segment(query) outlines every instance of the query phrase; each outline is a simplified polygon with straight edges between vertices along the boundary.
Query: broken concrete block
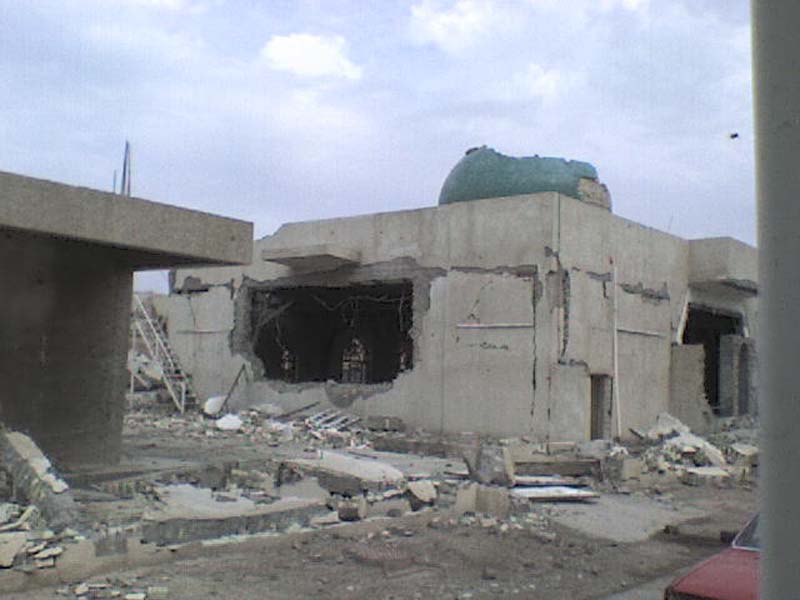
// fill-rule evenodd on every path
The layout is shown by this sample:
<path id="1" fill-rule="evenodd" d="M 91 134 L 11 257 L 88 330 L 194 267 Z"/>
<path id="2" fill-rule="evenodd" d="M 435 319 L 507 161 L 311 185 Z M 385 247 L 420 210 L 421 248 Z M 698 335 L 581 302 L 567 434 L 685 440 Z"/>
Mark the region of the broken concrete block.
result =
<path id="1" fill-rule="evenodd" d="M 318 457 L 313 459 L 300 458 L 289 461 L 290 466 L 295 466 L 316 476 L 320 485 L 331 492 L 346 495 L 357 495 L 367 490 L 372 491 L 378 491 L 393 487 L 401 486 L 405 481 L 405 477 L 400 470 L 384 462 L 359 458 L 345 453 L 325 450 L 320 452 Z"/>
<path id="2" fill-rule="evenodd" d="M 25 532 L 11 532 L 0 534 L 0 567 L 5 568 L 13 567 L 14 559 L 19 553 L 23 552 L 27 541 L 27 536 Z"/>
<path id="3" fill-rule="evenodd" d="M 428 480 L 420 480 L 416 481 L 410 481 L 408 484 L 408 490 L 416 501 L 423 504 L 431 504 L 437 499 L 437 492 L 436 487 L 432 481 Z"/>
<path id="4" fill-rule="evenodd" d="M 412 509 L 411 504 L 408 499 L 398 497 L 396 498 L 384 499 L 367 505 L 367 516 L 372 517 L 379 516 L 398 517 L 410 512 Z"/>
<path id="5" fill-rule="evenodd" d="M 721 450 L 704 439 L 688 432 L 683 432 L 676 436 L 668 439 L 663 444 L 663 448 L 667 451 L 673 450 L 681 454 L 695 454 L 695 464 L 701 466 L 709 464 L 718 467 L 723 467 L 728 464 Z"/>
<path id="6" fill-rule="evenodd" d="M 61 555 L 64 551 L 63 547 L 59 546 L 55 546 L 42 550 L 34 555 L 34 558 L 42 560 L 49 558 L 54 558 Z"/>
<path id="7" fill-rule="evenodd" d="M 162 586 L 148 586 L 146 593 L 147 600 L 166 600 L 169 596 L 169 588 Z"/>
<path id="8" fill-rule="evenodd" d="M 398 417 L 382 416 L 370 416 L 365 418 L 365 426 L 372 431 L 377 431 L 400 432 L 405 431 L 405 425 L 402 419 Z"/>
<path id="9" fill-rule="evenodd" d="M 242 419 L 238 415 L 228 414 L 215 421 L 215 425 L 219 430 L 236 432 L 241 430 L 243 425 Z"/>
<path id="10" fill-rule="evenodd" d="M 477 489 L 477 484 L 471 483 L 458 488 L 456 494 L 456 498 L 453 510 L 458 516 L 466 513 L 476 513 Z"/>
<path id="11" fill-rule="evenodd" d="M 659 414 L 656 419 L 656 424 L 646 432 L 646 436 L 652 440 L 659 440 L 672 435 L 684 433 L 690 433 L 690 428 L 678 419 L 665 412 Z"/>
<path id="12" fill-rule="evenodd" d="M 693 486 L 708 485 L 724 485 L 730 482 L 730 474 L 725 470 L 721 468 L 713 466 L 704 466 L 702 467 L 694 467 L 686 469 L 680 478 L 682 483 Z"/>
<path id="13" fill-rule="evenodd" d="M 735 443 L 730 446 L 730 453 L 732 456 L 733 464 L 740 466 L 745 466 L 752 467 L 758 465 L 759 449 L 755 446 L 742 443 Z"/>
<path id="14" fill-rule="evenodd" d="M 339 502 L 337 508 L 338 512 L 338 516 L 341 521 L 355 521 L 364 519 L 366 517 L 368 508 L 366 498 L 361 496 L 354 498 L 344 499 Z"/>
<path id="15" fill-rule="evenodd" d="M 642 469 L 642 460 L 638 458 L 631 458 L 623 458 L 620 462 L 619 478 L 623 481 L 627 481 L 633 479 L 638 479 L 641 477 Z"/>
<path id="16" fill-rule="evenodd" d="M 55 568 L 55 558 L 49 557 L 51 558 L 39 559 L 35 559 L 34 562 L 35 567 L 38 569 Z"/>
<path id="17" fill-rule="evenodd" d="M 226 398 L 225 396 L 211 396 L 203 405 L 203 413 L 209 416 L 214 416 L 218 415 L 221 410 Z"/>
<path id="18" fill-rule="evenodd" d="M 454 510 L 456 514 L 473 513 L 483 513 L 493 515 L 500 518 L 506 518 L 510 511 L 511 504 L 508 489 L 501 487 L 487 486 L 475 483 L 471 483 L 458 489 Z"/>
<path id="19" fill-rule="evenodd" d="M 310 526 L 315 527 L 322 527 L 336 524 L 341 523 L 337 511 L 332 511 L 325 515 L 316 516 L 311 518 L 310 522 Z"/>
<path id="20" fill-rule="evenodd" d="M 487 444 L 479 441 L 473 452 L 466 452 L 463 457 L 468 469 L 470 477 L 473 481 L 484 484 L 493 484 L 511 486 L 513 481 L 513 464 L 505 447 Z"/>
<path id="21" fill-rule="evenodd" d="M 142 539 L 147 542 L 163 545 L 182 543 L 196 540 L 209 539 L 230 535 L 243 535 L 271 531 L 282 531 L 295 524 L 306 526 L 313 516 L 328 512 L 320 500 L 287 497 L 263 506 L 243 497 L 229 502 L 218 502 L 210 489 L 185 485 L 170 486 L 168 493 L 159 493 L 163 505 L 160 509 L 145 512 L 142 522 Z"/>
<path id="22" fill-rule="evenodd" d="M 11 474 L 14 484 L 15 499 L 36 505 L 50 525 L 57 529 L 79 522 L 78 510 L 65 482 L 56 475 L 50 462 L 30 437 L 18 432 L 0 431 L 0 461 Z M 28 518 L 34 516 L 29 513 Z"/>
<path id="23" fill-rule="evenodd" d="M 75 587 L 73 591 L 76 596 L 82 596 L 88 594 L 90 589 L 88 585 L 85 583 L 80 583 Z"/>

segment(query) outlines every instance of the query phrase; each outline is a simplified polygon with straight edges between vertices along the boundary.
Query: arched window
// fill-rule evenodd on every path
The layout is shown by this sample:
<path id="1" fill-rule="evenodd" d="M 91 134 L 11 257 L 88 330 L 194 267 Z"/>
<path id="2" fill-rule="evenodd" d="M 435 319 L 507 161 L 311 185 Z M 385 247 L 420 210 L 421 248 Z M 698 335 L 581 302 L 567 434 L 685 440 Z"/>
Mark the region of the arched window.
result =
<path id="1" fill-rule="evenodd" d="M 281 360 L 280 365 L 282 380 L 289 382 L 295 382 L 295 372 L 296 366 L 294 353 L 289 348 L 283 347 L 281 354 Z"/>
<path id="2" fill-rule="evenodd" d="M 362 383 L 366 382 L 367 353 L 363 343 L 357 337 L 353 337 L 349 344 L 345 348 L 342 354 L 342 382 L 349 383 Z"/>

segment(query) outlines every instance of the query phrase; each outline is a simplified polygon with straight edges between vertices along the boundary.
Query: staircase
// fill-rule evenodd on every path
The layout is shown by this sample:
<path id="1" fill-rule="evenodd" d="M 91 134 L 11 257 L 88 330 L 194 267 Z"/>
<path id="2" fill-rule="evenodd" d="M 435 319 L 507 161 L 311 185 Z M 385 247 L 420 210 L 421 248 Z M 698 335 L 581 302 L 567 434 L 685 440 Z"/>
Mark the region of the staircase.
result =
<path id="1" fill-rule="evenodd" d="M 151 358 L 160 366 L 163 372 L 163 381 L 168 392 L 179 411 L 183 413 L 188 409 L 197 405 L 197 396 L 191 383 L 190 377 L 183 370 L 177 357 L 172 349 L 166 336 L 161 326 L 142 301 L 138 294 L 134 294 L 134 301 L 132 325 L 134 330 L 134 334 L 141 336 L 147 348 Z"/>

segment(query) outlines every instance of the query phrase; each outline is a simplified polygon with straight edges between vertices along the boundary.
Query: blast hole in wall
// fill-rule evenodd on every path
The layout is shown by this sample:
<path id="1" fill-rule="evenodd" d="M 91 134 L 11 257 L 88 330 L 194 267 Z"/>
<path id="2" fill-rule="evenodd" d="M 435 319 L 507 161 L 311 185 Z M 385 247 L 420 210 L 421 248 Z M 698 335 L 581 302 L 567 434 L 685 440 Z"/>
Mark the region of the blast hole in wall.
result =
<path id="1" fill-rule="evenodd" d="M 330 380 L 349 383 L 380 383 L 394 380 L 400 372 L 413 368 L 413 343 L 411 336 L 413 321 L 413 287 L 410 281 L 392 283 L 365 284 L 336 287 L 296 287 L 254 291 L 251 315 L 254 334 L 254 352 L 263 362 L 265 375 L 269 379 L 291 382 L 321 382 Z"/>
<path id="2" fill-rule="evenodd" d="M 719 371 L 720 373 L 720 339 L 722 335 L 741 334 L 742 330 L 742 320 L 740 316 L 697 305 L 690 304 L 686 325 L 683 336 L 683 344 L 703 344 L 705 351 L 705 363 L 704 384 L 707 400 L 715 414 L 720 415 Z"/>

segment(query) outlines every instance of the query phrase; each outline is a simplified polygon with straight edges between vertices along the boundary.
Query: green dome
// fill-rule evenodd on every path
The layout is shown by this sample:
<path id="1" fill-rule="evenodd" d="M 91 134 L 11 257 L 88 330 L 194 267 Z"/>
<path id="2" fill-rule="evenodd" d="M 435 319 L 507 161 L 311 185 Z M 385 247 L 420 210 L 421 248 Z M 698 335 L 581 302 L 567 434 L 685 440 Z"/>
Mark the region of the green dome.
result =
<path id="1" fill-rule="evenodd" d="M 546 192 L 556 192 L 579 199 L 579 183 L 582 178 L 597 181 L 598 176 L 595 167 L 588 163 L 584 162 L 551 157 L 512 157 L 501 154 L 490 148 L 485 146 L 468 151 L 455 166 L 446 179 L 440 192 L 439 205 L 472 200 Z"/>

